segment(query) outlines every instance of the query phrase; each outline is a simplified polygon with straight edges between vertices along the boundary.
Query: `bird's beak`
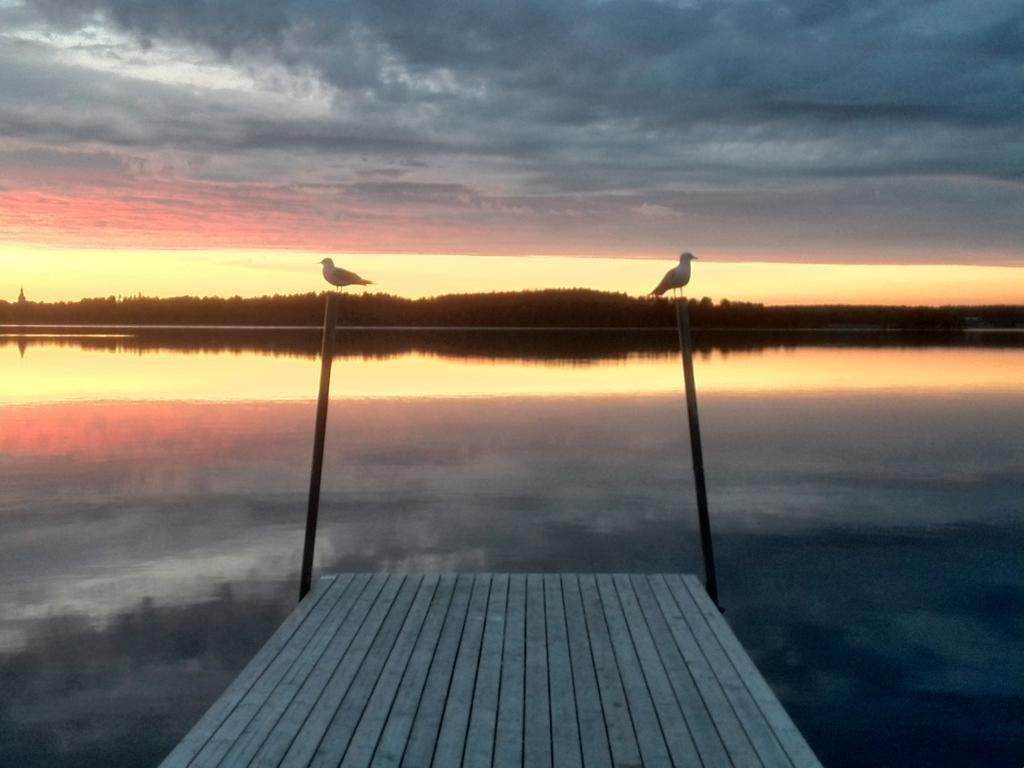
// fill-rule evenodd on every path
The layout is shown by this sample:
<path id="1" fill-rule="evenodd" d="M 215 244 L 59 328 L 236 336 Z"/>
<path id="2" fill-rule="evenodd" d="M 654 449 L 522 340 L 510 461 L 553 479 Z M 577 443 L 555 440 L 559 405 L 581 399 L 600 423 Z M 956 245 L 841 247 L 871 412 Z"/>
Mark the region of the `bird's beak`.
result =
<path id="1" fill-rule="evenodd" d="M 692 260 L 699 260 L 698 257 L 694 256 L 691 256 Z"/>

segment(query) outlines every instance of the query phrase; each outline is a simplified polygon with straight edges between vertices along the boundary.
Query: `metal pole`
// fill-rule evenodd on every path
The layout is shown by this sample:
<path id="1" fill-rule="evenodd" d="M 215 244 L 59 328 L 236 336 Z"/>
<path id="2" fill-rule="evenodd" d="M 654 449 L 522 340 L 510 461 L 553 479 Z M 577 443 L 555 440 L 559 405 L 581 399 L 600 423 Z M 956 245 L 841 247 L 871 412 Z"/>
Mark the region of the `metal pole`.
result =
<path id="1" fill-rule="evenodd" d="M 300 602 L 310 590 L 315 546 L 328 406 L 329 400 L 330 378 L 335 342 L 337 319 L 337 294 L 329 291 L 326 296 L 321 356 L 321 371 L 316 416 L 313 454 L 299 596 Z"/>
<path id="2" fill-rule="evenodd" d="M 685 385 L 692 459 L 695 483 L 702 552 L 705 571 L 705 588 L 712 601 L 721 608 L 719 603 L 709 518 L 701 439 L 693 368 L 692 345 L 687 301 L 685 297 L 676 300 L 676 312 Z"/>

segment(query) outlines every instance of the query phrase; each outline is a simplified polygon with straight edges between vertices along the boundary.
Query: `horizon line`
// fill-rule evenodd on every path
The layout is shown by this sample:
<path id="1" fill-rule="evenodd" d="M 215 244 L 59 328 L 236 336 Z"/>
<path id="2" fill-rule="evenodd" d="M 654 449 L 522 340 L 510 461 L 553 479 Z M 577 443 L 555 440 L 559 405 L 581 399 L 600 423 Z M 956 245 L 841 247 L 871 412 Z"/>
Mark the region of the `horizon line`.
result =
<path id="1" fill-rule="evenodd" d="M 138 301 L 166 302 L 183 300 L 206 301 L 226 301 L 235 300 L 247 302 L 282 300 L 313 296 L 318 298 L 334 293 L 348 299 L 363 299 L 371 297 L 413 303 L 452 298 L 484 298 L 492 296 L 526 296 L 549 293 L 573 294 L 577 293 L 619 297 L 633 301 L 648 301 L 652 303 L 675 303 L 674 298 L 581 287 L 550 287 L 512 290 L 469 291 L 410 297 L 381 291 L 363 291 L 359 293 L 327 290 L 253 295 L 185 294 L 171 296 L 110 294 L 41 301 L 26 298 L 25 305 L 49 306 L 63 304 L 80 304 L 86 302 L 114 300 L 119 303 Z M 928 309 L 1001 308 L 1024 308 L 1024 301 L 1017 303 L 950 303 L 936 304 L 827 302 L 821 303 L 771 303 L 747 299 L 716 298 L 705 295 L 699 296 L 682 296 L 689 302 L 701 302 L 707 298 L 716 308 L 727 302 L 731 305 L 770 308 L 885 308 Z M 24 306 L 18 302 L 0 298 L 0 304 L 12 307 Z"/>

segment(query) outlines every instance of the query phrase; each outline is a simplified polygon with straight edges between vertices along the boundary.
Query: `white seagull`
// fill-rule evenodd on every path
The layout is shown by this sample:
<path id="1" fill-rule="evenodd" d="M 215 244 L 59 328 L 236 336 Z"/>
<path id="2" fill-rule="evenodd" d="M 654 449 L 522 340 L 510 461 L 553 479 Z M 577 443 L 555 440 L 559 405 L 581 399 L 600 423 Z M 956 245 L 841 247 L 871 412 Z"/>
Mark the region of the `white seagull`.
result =
<path id="1" fill-rule="evenodd" d="M 371 285 L 372 281 L 364 279 L 355 273 L 335 266 L 331 258 L 325 258 L 320 262 L 323 266 L 322 272 L 325 280 L 331 284 L 340 287 L 351 285 Z"/>
<path id="2" fill-rule="evenodd" d="M 679 263 L 675 268 L 668 270 L 660 282 L 651 292 L 652 295 L 661 296 L 670 290 L 684 287 L 689 281 L 691 273 L 691 261 L 698 258 L 689 252 L 683 252 L 679 258 Z"/>

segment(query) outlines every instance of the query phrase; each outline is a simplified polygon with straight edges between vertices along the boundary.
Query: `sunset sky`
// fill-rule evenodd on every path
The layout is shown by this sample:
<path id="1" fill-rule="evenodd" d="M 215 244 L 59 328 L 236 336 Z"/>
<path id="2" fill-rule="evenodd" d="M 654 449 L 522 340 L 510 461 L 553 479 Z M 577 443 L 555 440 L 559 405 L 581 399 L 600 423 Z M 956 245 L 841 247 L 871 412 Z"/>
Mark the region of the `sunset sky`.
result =
<path id="1" fill-rule="evenodd" d="M 20 287 L 34 300 L 117 294 L 260 294 L 320 290 L 317 262 L 324 254 L 375 279 L 377 289 L 410 297 L 460 291 L 576 286 L 645 293 L 684 248 L 698 254 L 692 294 L 771 303 L 1024 303 L 1024 13 L 1018 0 L 815 2 L 810 0 L 438 2 L 194 0 L 0 0 L 0 299 L 14 300 Z"/>

